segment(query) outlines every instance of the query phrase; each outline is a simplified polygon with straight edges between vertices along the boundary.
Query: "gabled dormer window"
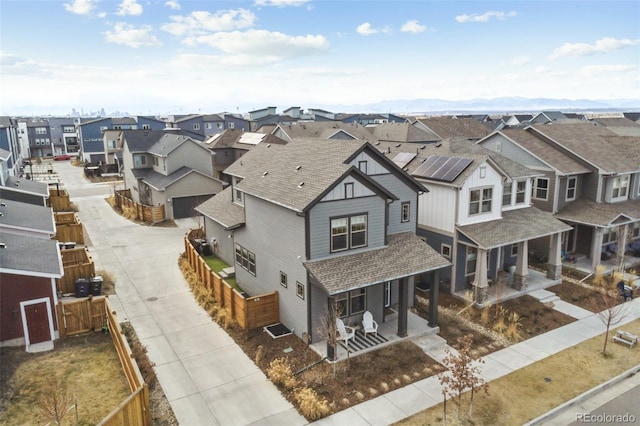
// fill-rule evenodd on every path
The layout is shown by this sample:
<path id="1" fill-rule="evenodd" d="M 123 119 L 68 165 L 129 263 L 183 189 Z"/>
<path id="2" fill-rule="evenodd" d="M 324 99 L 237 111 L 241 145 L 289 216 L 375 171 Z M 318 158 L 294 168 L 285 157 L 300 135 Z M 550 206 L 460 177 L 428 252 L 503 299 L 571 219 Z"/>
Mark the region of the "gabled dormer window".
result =
<path id="1" fill-rule="evenodd" d="M 567 186 L 566 199 L 567 201 L 571 201 L 576 199 L 577 179 L 576 177 L 569 177 L 567 181 Z"/>
<path id="2" fill-rule="evenodd" d="M 624 175 L 622 176 L 618 176 L 613 179 L 611 197 L 611 201 L 617 201 L 627 199 L 630 180 L 629 175 Z"/>
<path id="3" fill-rule="evenodd" d="M 533 198 L 537 199 L 546 200 L 548 199 L 549 183 L 549 178 L 535 178 L 533 190 Z"/>

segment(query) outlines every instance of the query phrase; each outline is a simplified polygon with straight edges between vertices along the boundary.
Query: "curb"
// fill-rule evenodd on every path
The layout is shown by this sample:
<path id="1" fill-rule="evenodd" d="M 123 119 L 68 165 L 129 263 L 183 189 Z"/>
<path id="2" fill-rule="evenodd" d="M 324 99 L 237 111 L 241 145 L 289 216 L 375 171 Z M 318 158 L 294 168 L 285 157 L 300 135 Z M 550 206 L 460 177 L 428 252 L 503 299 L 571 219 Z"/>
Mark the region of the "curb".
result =
<path id="1" fill-rule="evenodd" d="M 596 394 L 640 372 L 640 365 L 638 365 L 603 383 L 592 388 L 542 415 L 525 424 L 525 426 L 536 426 L 541 425 L 545 422 L 551 420 L 562 412 L 575 405 L 582 402 Z"/>

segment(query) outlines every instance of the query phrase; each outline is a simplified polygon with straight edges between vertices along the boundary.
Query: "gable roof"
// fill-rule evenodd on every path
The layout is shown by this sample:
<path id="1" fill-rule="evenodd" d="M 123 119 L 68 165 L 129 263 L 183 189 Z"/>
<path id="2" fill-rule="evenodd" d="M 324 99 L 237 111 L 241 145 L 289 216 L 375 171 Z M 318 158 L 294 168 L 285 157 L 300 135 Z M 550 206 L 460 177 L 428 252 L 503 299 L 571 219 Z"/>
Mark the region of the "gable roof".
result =
<path id="1" fill-rule="evenodd" d="M 345 123 L 338 121 L 327 121 L 325 122 L 300 122 L 289 124 L 279 124 L 278 127 L 286 136 L 290 140 L 302 138 L 309 138 L 330 139 L 341 131 L 352 137 L 354 139 L 364 141 L 371 141 L 375 139 L 371 132 L 365 127 L 357 123 Z"/>
<path id="2" fill-rule="evenodd" d="M 557 123 L 555 124 L 530 126 L 526 128 L 527 131 L 534 132 L 568 151 L 573 153 L 600 170 L 604 173 L 623 173 L 634 172 L 638 170 L 638 162 L 629 157 L 627 152 L 618 152 L 615 147 L 606 138 L 617 135 L 605 127 L 595 125 L 591 123 Z"/>
<path id="3" fill-rule="evenodd" d="M 597 123 L 606 127 L 615 133 L 621 136 L 640 136 L 640 124 L 625 117 L 609 117 L 605 118 L 595 118 L 591 120 Z"/>
<path id="4" fill-rule="evenodd" d="M 61 278 L 63 274 L 62 260 L 60 254 L 57 241 L 49 239 L 42 239 L 0 231 L 0 243 L 4 243 L 0 248 L 0 272 L 21 275 L 44 277 Z"/>
<path id="5" fill-rule="evenodd" d="M 160 130 L 122 130 L 123 145 L 125 143 L 131 153 L 138 153 L 147 152 L 151 146 L 159 140 L 165 133 L 164 131 Z"/>
<path id="6" fill-rule="evenodd" d="M 348 175 L 358 180 L 373 191 L 394 200 L 394 195 L 355 167 L 348 164 L 351 159 L 363 151 L 376 158 L 390 171 L 409 184 L 417 191 L 427 190 L 388 160 L 376 149 L 369 144 L 358 141 L 338 141 L 301 138 L 284 145 L 260 144 L 226 169 L 225 173 L 242 178 L 236 188 L 248 194 L 299 212 L 306 211 L 332 187 Z"/>
<path id="7" fill-rule="evenodd" d="M 605 227 L 613 225 L 616 220 L 621 216 L 627 217 L 633 220 L 640 220 L 640 203 L 636 200 L 628 200 L 623 202 L 609 203 L 599 203 L 587 199 L 581 198 L 569 204 L 556 214 L 555 217 L 565 221 L 595 226 Z"/>
<path id="8" fill-rule="evenodd" d="M 229 185 L 228 187 L 196 207 L 196 211 L 218 223 L 226 230 L 233 230 L 245 224 L 245 215 L 243 207 L 233 202 L 233 188 Z"/>
<path id="9" fill-rule="evenodd" d="M 563 175 L 587 173 L 590 171 L 584 164 L 568 155 L 553 145 L 545 142 L 534 134 L 519 128 L 506 128 L 498 132 L 508 139 L 515 143 L 525 150 Z"/>
<path id="10" fill-rule="evenodd" d="M 216 182 L 221 182 L 211 176 L 206 175 L 196 170 L 186 166 L 182 166 L 177 170 L 169 175 L 165 175 L 155 171 L 152 168 L 136 169 L 131 170 L 135 177 L 142 180 L 150 186 L 159 191 L 163 191 L 168 187 L 192 173 L 196 173 L 209 179 Z"/>
<path id="11" fill-rule="evenodd" d="M 185 143 L 192 143 L 199 148 L 204 148 L 201 144 L 187 136 L 171 133 L 165 133 L 162 137 L 151 146 L 148 150 L 149 153 L 161 157 L 165 157 L 174 150 L 180 146 Z"/>
<path id="12" fill-rule="evenodd" d="M 42 234 L 46 237 L 49 238 L 55 235 L 56 231 L 52 209 L 48 207 L 4 199 L 0 199 L 0 228 L 10 233 L 23 232 Z"/>
<path id="13" fill-rule="evenodd" d="M 422 118 L 417 120 L 442 139 L 457 137 L 461 137 L 467 139 L 480 139 L 488 135 L 490 132 L 489 128 L 484 125 L 480 122 L 471 118 L 429 117 L 431 118 Z"/>
<path id="14" fill-rule="evenodd" d="M 376 125 L 368 128 L 375 138 L 380 141 L 415 143 L 424 143 L 435 142 L 442 139 L 433 133 L 406 122 L 403 123 L 385 123 Z"/>
<path id="15" fill-rule="evenodd" d="M 45 198 L 49 198 L 49 189 L 48 184 L 28 179 L 18 177 L 14 176 L 9 176 L 6 183 L 5 188 L 9 190 L 35 195 L 41 196 Z"/>
<path id="16" fill-rule="evenodd" d="M 213 135 L 201 144 L 208 149 L 213 150 L 224 148 L 232 148 L 248 150 L 257 144 L 244 143 L 243 139 L 252 136 L 260 139 L 260 143 L 267 143 L 284 144 L 287 142 L 276 136 L 268 133 L 258 132 L 246 132 L 241 129 L 226 129 L 223 132 Z"/>

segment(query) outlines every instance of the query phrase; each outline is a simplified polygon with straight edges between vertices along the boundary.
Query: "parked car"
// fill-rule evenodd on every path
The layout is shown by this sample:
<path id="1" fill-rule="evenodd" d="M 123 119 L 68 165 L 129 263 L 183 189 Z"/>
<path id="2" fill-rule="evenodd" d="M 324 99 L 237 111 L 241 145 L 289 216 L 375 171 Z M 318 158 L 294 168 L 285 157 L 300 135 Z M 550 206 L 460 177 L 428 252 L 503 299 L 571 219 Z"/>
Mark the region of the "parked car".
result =
<path id="1" fill-rule="evenodd" d="M 71 155 L 67 154 L 60 154 L 62 155 L 57 155 L 53 157 L 53 159 L 54 161 L 69 160 L 71 159 Z"/>

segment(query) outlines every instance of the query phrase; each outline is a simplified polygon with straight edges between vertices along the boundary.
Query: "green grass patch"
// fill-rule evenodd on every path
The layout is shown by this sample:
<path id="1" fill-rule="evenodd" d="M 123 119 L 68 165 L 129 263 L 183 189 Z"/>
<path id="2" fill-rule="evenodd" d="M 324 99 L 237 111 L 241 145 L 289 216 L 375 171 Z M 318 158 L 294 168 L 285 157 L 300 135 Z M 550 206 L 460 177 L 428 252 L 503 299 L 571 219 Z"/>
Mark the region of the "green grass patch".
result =
<path id="1" fill-rule="evenodd" d="M 219 274 L 223 269 L 230 267 L 227 263 L 217 257 L 213 255 L 208 256 L 204 256 L 203 258 L 209 267 L 215 272 Z M 244 292 L 238 285 L 235 277 L 228 277 L 223 280 L 233 288 L 240 292 Z"/>

